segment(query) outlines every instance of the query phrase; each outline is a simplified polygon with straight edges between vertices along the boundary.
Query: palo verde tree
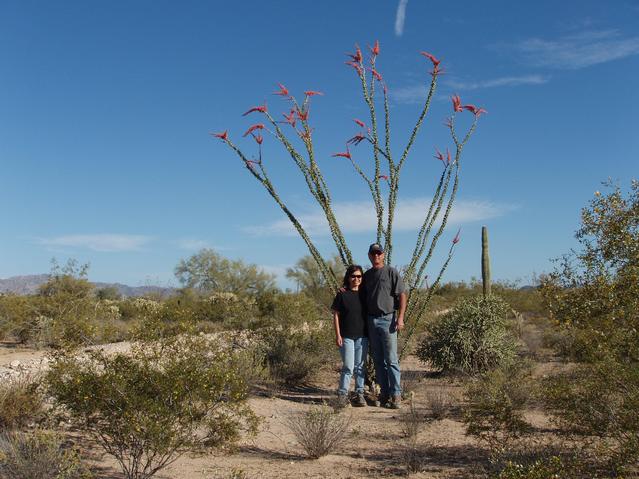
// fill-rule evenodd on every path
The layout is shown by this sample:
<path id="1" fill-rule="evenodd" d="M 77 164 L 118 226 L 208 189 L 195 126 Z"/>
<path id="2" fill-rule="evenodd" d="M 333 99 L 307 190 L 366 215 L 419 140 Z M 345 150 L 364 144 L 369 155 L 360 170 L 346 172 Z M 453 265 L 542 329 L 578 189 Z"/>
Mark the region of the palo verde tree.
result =
<path id="1" fill-rule="evenodd" d="M 358 45 L 346 63 L 357 73 L 369 123 L 355 118 L 359 131 L 346 142 L 345 151 L 332 154 L 348 160 L 369 189 L 376 217 L 376 240 L 384 246 L 388 263 L 393 259 L 393 227 L 397 205 L 401 173 L 430 108 L 442 70 L 440 60 L 428 52 L 420 52 L 433 65 L 428 91 L 407 142 L 397 151 L 392 145 L 389 89 L 377 65 L 380 52 L 379 42 L 375 42 L 366 61 Z M 287 105 L 281 121 L 264 105 L 253 106 L 243 116 L 258 114 L 263 117 L 263 121 L 250 126 L 243 135 L 255 141 L 257 148 L 257 160 L 253 159 L 231 139 L 228 131 L 213 134 L 234 151 L 252 176 L 260 183 L 289 219 L 304 242 L 318 266 L 327 286 L 335 290 L 340 282 L 319 251 L 305 228 L 282 198 L 268 173 L 266 162 L 262 155 L 262 146 L 266 132 L 283 146 L 296 168 L 300 171 L 309 191 L 323 212 L 340 259 L 345 266 L 352 263 L 352 256 L 341 227 L 333 211 L 331 194 L 315 153 L 313 131 L 311 124 L 311 103 L 322 92 L 311 90 L 305 91 L 301 103 L 283 84 L 279 84 L 279 90 L 273 93 L 285 99 Z M 453 144 L 452 150 L 446 149 L 444 153 L 437 149 L 435 157 L 442 161 L 443 169 L 429 206 L 424 212 L 424 219 L 419 229 L 410 261 L 404 270 L 403 277 L 408 289 L 408 307 L 405 320 L 408 328 L 407 343 L 438 285 L 452 257 L 459 235 L 455 237 L 429 291 L 425 293 L 420 290 L 426 278 L 426 268 L 444 231 L 458 191 L 462 150 L 475 130 L 478 118 L 486 111 L 473 105 L 463 105 L 458 95 L 452 97 L 453 112 L 446 122 Z M 461 135 L 456 129 L 456 115 L 467 110 L 474 116 L 471 126 Z M 367 158 L 359 162 L 350 148 L 365 143 L 371 148 Z"/>

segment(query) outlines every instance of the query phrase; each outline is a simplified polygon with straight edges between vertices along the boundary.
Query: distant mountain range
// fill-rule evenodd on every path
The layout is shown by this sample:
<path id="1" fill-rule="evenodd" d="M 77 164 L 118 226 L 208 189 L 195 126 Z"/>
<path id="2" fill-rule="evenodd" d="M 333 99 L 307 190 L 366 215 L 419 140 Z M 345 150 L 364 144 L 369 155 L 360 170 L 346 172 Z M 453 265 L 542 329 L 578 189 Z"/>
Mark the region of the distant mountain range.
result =
<path id="1" fill-rule="evenodd" d="M 38 287 L 48 281 L 51 276 L 47 274 L 40 274 L 36 275 L 31 275 L 15 276 L 5 279 L 0 279 L 0 293 L 11 293 L 21 295 L 28 295 L 37 293 Z M 123 297 L 131 297 L 142 296 L 150 294 L 158 294 L 164 296 L 169 296 L 175 293 L 175 288 L 155 286 L 138 286 L 134 287 L 118 283 L 112 283 L 92 282 L 96 289 L 100 289 L 108 287 L 115 287 Z"/>

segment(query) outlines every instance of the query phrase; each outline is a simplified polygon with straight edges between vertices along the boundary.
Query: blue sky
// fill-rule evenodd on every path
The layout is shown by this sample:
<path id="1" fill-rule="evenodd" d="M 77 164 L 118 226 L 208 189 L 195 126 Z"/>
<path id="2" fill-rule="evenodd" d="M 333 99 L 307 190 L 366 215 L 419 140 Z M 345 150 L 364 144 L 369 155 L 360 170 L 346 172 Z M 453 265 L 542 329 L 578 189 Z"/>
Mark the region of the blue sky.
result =
<path id="1" fill-rule="evenodd" d="M 451 112 L 450 97 L 454 93 L 489 110 L 464 152 L 459 200 L 442 246 L 446 246 L 460 226 L 462 239 L 444 280 L 461 280 L 480 275 L 480 225 L 489 226 L 493 275 L 496 279 L 529 281 L 532 274 L 551 270 L 550 260 L 572 248 L 580 210 L 608 176 L 627 187 L 638 166 L 639 1 L 624 0 L 606 2 L 585 0 L 520 2 L 336 1 L 111 1 L 107 2 L 0 0 L 0 277 L 47 272 L 52 257 L 90 262 L 90 280 L 175 285 L 173 267 L 202 247 L 211 247 L 226 256 L 256 263 L 279 275 L 307 251 L 287 225 L 282 213 L 229 149 L 209 133 L 225 130 L 251 155 L 256 148 L 252 140 L 240 140 L 242 132 L 259 117 L 241 117 L 248 108 L 266 101 L 273 114 L 286 111 L 286 102 L 271 94 L 280 82 L 301 99 L 304 90 L 321 90 L 325 96 L 313 97 L 312 122 L 316 152 L 357 261 L 366 264 L 366 248 L 374 237 L 369 193 L 346 159 L 331 158 L 357 130 L 351 118 L 367 116 L 354 71 L 343 64 L 346 52 L 380 41 L 379 69 L 390 89 L 395 151 L 401 147 L 418 114 L 430 65 L 418 52 L 426 50 L 441 58 L 446 73 L 440 80 L 435 101 L 403 173 L 394 264 L 407 262 L 421 206 L 431 194 L 442 165 L 433 156 L 434 149 L 452 146 L 442 121 Z M 299 173 L 272 137 L 266 137 L 263 158 L 283 197 L 308 226 L 321 252 L 332 254 L 331 241 Z M 352 152 L 363 166 L 370 160 L 364 143 Z M 437 270 L 439 256 L 428 270 Z"/>

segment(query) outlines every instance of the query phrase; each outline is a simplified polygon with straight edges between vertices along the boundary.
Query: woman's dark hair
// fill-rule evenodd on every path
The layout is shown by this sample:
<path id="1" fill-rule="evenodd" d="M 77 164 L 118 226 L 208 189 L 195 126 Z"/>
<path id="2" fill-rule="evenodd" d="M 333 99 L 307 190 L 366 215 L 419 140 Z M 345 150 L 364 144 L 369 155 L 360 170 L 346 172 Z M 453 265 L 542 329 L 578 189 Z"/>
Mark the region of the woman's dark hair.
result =
<path id="1" fill-rule="evenodd" d="M 343 284 L 344 288 L 349 289 L 350 284 L 349 282 L 349 278 L 355 271 L 359 271 L 363 276 L 363 270 L 361 266 L 359 265 L 351 264 L 346 270 L 345 275 L 343 280 Z"/>

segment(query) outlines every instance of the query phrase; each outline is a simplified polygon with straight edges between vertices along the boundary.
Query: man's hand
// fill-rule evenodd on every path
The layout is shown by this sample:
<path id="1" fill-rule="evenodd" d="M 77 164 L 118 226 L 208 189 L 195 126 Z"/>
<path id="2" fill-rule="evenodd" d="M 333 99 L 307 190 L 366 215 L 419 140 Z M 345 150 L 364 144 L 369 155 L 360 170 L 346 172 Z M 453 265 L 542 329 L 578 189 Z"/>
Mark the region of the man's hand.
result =
<path id="1" fill-rule="evenodd" d="M 404 320 L 403 316 L 398 316 L 397 321 L 396 328 L 399 332 L 400 331 L 404 329 Z"/>
<path id="2" fill-rule="evenodd" d="M 343 340 L 341 336 L 337 336 L 336 339 L 336 344 L 338 347 L 342 347 L 343 343 Z"/>

